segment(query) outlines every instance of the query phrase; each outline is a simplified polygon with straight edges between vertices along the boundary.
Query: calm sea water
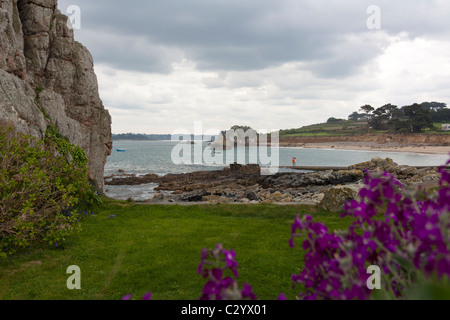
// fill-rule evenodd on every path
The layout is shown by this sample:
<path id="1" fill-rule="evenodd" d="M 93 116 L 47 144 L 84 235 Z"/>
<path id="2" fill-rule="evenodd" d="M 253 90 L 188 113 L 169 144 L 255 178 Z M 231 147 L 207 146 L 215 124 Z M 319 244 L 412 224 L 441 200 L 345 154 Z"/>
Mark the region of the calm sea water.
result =
<path id="1" fill-rule="evenodd" d="M 231 150 L 221 150 L 214 153 L 208 143 L 204 142 L 200 148 L 189 145 L 183 146 L 192 150 L 190 164 L 177 164 L 172 161 L 172 152 L 176 146 L 180 147 L 179 142 L 169 141 L 114 141 L 112 154 L 108 158 L 105 168 L 105 176 L 117 174 L 119 170 L 123 170 L 127 173 L 141 175 L 151 173 L 162 175 L 170 173 L 182 173 L 209 170 L 219 170 L 228 166 L 227 157 L 233 152 L 235 162 L 238 154 L 245 155 L 245 163 L 249 162 L 249 154 L 259 154 L 257 149 L 247 148 Z M 399 164 L 421 166 L 428 165 L 432 166 L 443 165 L 448 159 L 448 155 L 437 155 L 413 153 L 393 152 L 340 150 L 332 149 L 286 148 L 279 148 L 279 166 L 290 166 L 292 157 L 296 157 L 298 166 L 346 166 L 370 160 L 374 157 L 384 158 L 389 157 Z M 135 200 L 143 200 L 151 198 L 154 193 L 153 189 L 157 185 L 149 184 L 138 186 L 106 186 L 105 191 L 108 196 L 119 199 L 127 199 L 131 197 Z M 203 161 L 195 164 L 195 150 L 202 150 L 197 153 L 197 159 L 203 159 L 203 154 L 208 154 L 216 163 L 208 164 Z M 178 157 L 184 155 L 176 149 L 175 156 Z M 289 171 L 289 169 L 280 169 L 280 171 Z M 268 148 L 268 156 L 270 156 L 270 148 Z M 120 153 L 117 149 L 126 151 Z"/>

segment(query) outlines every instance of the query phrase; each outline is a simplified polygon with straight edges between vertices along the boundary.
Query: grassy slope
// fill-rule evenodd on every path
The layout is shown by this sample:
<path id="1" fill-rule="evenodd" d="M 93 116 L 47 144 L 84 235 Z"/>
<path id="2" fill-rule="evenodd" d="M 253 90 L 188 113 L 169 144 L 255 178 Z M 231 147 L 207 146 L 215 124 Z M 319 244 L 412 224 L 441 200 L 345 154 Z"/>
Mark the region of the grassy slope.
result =
<path id="1" fill-rule="evenodd" d="M 0 262 L 0 299 L 85 299 L 89 300 L 106 299 L 119 299 L 127 293 L 133 293 L 135 298 L 139 298 L 148 291 L 152 291 L 154 300 L 190 300 L 197 299 L 205 282 L 196 272 L 200 259 L 200 252 L 204 247 L 213 248 L 219 241 L 226 248 L 233 248 L 237 253 L 236 258 L 239 264 L 240 284 L 246 282 L 252 285 L 259 299 L 276 299 L 280 292 L 284 292 L 289 299 L 294 299 L 297 292 L 292 291 L 290 278 L 293 273 L 298 273 L 302 264 L 301 244 L 296 248 L 289 248 L 290 226 L 296 214 L 311 214 L 334 230 L 347 228 L 350 221 L 325 212 L 316 212 L 314 208 L 303 206 L 253 205 L 157 206 L 110 203 L 100 213 L 84 222 L 82 233 L 64 248 L 45 248 L 35 249 Z M 81 290 L 68 290 L 65 283 L 70 275 L 65 273 L 69 265 L 78 265 L 81 269 Z"/>
<path id="2" fill-rule="evenodd" d="M 282 130 L 280 134 L 283 137 L 308 136 L 324 136 L 347 135 L 362 134 L 367 133 L 367 121 L 356 121 L 344 120 L 330 123 L 323 123 L 305 126 L 297 129 Z"/>
<path id="3" fill-rule="evenodd" d="M 281 137 L 312 136 L 334 136 L 351 135 L 364 134 L 368 133 L 367 122 L 363 120 L 356 121 L 348 120 L 339 121 L 328 123 L 323 123 L 305 126 L 297 129 L 293 129 L 281 130 L 280 135 Z M 444 131 L 440 130 L 442 124 L 436 122 L 433 129 L 424 129 L 423 134 L 450 134 L 450 131 Z M 373 133 L 386 133 L 387 131 L 374 130 L 372 129 L 368 132 Z"/>

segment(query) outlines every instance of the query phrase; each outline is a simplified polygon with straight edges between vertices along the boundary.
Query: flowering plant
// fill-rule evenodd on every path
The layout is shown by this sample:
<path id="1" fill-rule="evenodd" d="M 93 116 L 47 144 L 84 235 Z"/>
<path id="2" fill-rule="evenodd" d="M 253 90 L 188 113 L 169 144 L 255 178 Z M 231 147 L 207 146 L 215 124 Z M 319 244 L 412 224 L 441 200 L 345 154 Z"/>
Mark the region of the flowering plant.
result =
<path id="1" fill-rule="evenodd" d="M 373 292 L 367 284 L 369 276 L 366 269 L 372 265 L 382 268 L 384 290 L 394 297 L 401 297 L 404 290 L 423 273 L 428 277 L 435 276 L 439 279 L 450 276 L 450 221 L 449 217 L 450 201 L 450 173 L 447 167 L 442 167 L 438 169 L 441 174 L 440 186 L 436 194 L 428 194 L 420 190 L 409 191 L 389 173 L 367 172 L 364 188 L 359 191 L 360 201 L 352 200 L 346 203 L 344 216 L 351 216 L 355 219 L 347 231 L 339 233 L 330 233 L 324 224 L 314 222 L 310 216 L 297 217 L 292 225 L 290 245 L 294 247 L 294 238 L 306 235 L 302 248 L 307 251 L 305 255 L 305 266 L 300 274 L 292 276 L 293 283 L 304 285 L 304 292 L 298 296 L 303 299 L 369 299 Z"/>
<path id="2" fill-rule="evenodd" d="M 201 256 L 201 262 L 198 267 L 197 273 L 208 279 L 204 287 L 200 300 L 239 300 L 243 299 L 250 300 L 255 300 L 256 296 L 253 292 L 251 286 L 245 283 L 243 284 L 243 288 L 239 289 L 237 280 L 238 276 L 238 264 L 235 259 L 235 252 L 232 250 L 225 250 L 221 244 L 218 244 L 214 250 L 203 249 Z"/>

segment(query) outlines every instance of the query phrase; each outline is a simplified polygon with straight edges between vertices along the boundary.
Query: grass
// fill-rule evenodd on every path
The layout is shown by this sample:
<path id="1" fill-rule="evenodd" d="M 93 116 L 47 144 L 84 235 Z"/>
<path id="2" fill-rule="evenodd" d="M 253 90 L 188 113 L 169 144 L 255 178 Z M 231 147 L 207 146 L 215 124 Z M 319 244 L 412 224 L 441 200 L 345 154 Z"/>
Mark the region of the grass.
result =
<path id="1" fill-rule="evenodd" d="M 281 130 L 280 134 L 282 137 L 315 136 L 341 136 L 359 134 L 363 134 L 367 132 L 367 123 L 368 122 L 364 121 L 341 120 L 328 123 L 323 123 L 306 126 L 296 129 Z"/>
<path id="2" fill-rule="evenodd" d="M 354 121 L 352 120 L 343 120 L 327 123 L 323 123 L 305 126 L 297 129 L 280 130 L 280 136 L 286 138 L 293 137 L 338 136 L 345 136 L 370 133 L 389 133 L 389 130 L 376 130 L 367 128 L 367 121 L 363 120 Z M 450 131 L 445 131 L 441 130 L 442 123 L 434 123 L 432 128 L 424 128 L 421 134 L 450 134 Z"/>
<path id="3" fill-rule="evenodd" d="M 183 206 L 143 205 L 110 200 L 96 216 L 83 221 L 83 231 L 62 248 L 39 247 L 0 261 L 0 300 L 118 300 L 130 292 L 137 300 L 150 290 L 153 294 L 152 300 L 195 300 L 200 296 L 205 280 L 196 273 L 203 247 L 213 248 L 219 241 L 226 248 L 232 248 L 237 252 L 236 259 L 239 264 L 239 281 L 241 285 L 245 282 L 251 284 L 259 300 L 275 300 L 280 292 L 284 292 L 288 299 L 294 299 L 299 290 L 292 291 L 291 275 L 299 272 L 303 264 L 300 241 L 297 248 L 289 248 L 290 227 L 296 214 L 310 214 L 333 230 L 347 228 L 350 220 L 306 206 L 250 205 L 201 205 Z M 81 290 L 69 290 L 65 283 L 70 276 L 66 271 L 72 264 L 81 268 Z"/>

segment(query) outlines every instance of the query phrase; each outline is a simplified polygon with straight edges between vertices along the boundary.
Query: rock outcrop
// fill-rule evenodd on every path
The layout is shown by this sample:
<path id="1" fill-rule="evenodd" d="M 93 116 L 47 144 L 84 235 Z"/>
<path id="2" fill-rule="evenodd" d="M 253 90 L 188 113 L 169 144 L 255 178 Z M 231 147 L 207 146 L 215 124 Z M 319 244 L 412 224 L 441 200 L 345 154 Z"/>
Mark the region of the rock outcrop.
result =
<path id="1" fill-rule="evenodd" d="M 384 159 L 374 158 L 369 161 L 351 166 L 344 170 L 332 170 L 317 172 L 291 172 L 279 173 L 271 176 L 261 175 L 261 168 L 257 165 L 240 166 L 233 164 L 221 170 L 185 173 L 160 176 L 153 174 L 138 176 L 122 172 L 105 178 L 105 184 L 109 186 L 155 184 L 159 185 L 153 190 L 162 193 L 155 197 L 150 202 L 163 203 L 175 202 L 180 203 L 192 202 L 215 203 L 274 203 L 315 205 L 331 212 L 339 212 L 343 210 L 345 202 L 350 199 L 358 199 L 358 194 L 364 183 L 366 172 L 387 172 L 391 174 L 408 188 L 414 189 L 420 185 L 423 190 L 431 189 L 437 186 L 440 175 L 436 169 L 432 167 L 417 168 L 408 166 L 398 165 L 389 158 Z"/>
<path id="2" fill-rule="evenodd" d="M 86 48 L 74 39 L 74 34 L 67 17 L 57 9 L 57 0 L 1 0 L 0 5 L 0 123 L 6 125 L 12 125 L 16 130 L 42 139 L 49 123 L 55 124 L 62 135 L 68 138 L 70 142 L 83 148 L 89 160 L 88 168 L 89 176 L 95 183 L 99 190 L 103 192 L 103 174 L 107 156 L 111 153 L 112 144 L 111 127 L 111 118 L 99 97 L 97 80 L 94 70 L 92 56 Z"/>

